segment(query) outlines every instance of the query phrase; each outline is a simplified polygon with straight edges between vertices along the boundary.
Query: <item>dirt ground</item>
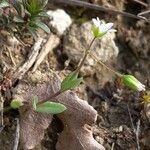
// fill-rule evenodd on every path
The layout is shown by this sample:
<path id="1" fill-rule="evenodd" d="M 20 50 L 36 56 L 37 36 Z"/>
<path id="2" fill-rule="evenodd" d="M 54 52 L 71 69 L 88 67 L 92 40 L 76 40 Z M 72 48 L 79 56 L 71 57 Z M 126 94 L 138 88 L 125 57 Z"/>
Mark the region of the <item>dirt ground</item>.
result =
<path id="1" fill-rule="evenodd" d="M 94 90 L 90 87 L 88 85 L 82 86 L 76 90 L 79 96 L 83 98 L 87 97 L 86 101 L 98 112 L 98 116 L 96 122 L 92 128 L 94 138 L 108 150 L 150 150 L 150 119 L 147 117 L 145 108 L 141 96 L 144 93 L 135 92 L 122 87 L 118 79 L 111 77 L 114 79 L 105 83 L 101 88 L 96 85 Z M 146 85 L 147 92 L 149 92 L 150 84 L 150 23 L 143 20 L 109 13 L 81 7 L 70 6 L 57 3 L 53 3 L 48 6 L 49 9 L 62 8 L 74 19 L 76 24 L 80 25 L 87 20 L 91 20 L 93 17 L 97 16 L 109 22 L 114 22 L 115 28 L 117 30 L 115 42 L 119 50 L 116 62 L 112 64 L 112 67 L 124 74 L 134 74 L 142 83 Z M 0 59 L 0 70 L 1 76 L 7 75 L 8 69 L 10 73 L 15 64 L 14 64 L 10 58 L 10 49 L 17 65 L 18 66 L 24 62 L 28 57 L 28 55 L 34 42 L 31 37 L 23 37 L 23 39 L 28 45 L 28 47 L 24 49 L 21 45 L 17 45 L 17 46 L 9 44 L 9 51 L 5 44 L 1 44 Z M 3 117 L 4 121 L 4 127 L 0 127 L 0 150 L 12 150 L 14 143 L 14 139 L 16 132 L 17 120 L 15 119 L 19 117 L 19 112 L 16 110 L 11 110 L 5 113 Z M 53 53 L 49 53 L 45 60 L 38 69 L 45 74 L 50 67 L 57 72 L 62 72 L 66 73 L 69 71 L 65 71 L 65 62 L 69 58 L 63 49 L 63 43 L 66 35 L 62 36 L 60 44 L 55 48 Z M 44 137 L 40 145 L 36 146 L 35 150 L 55 150 L 59 134 L 63 131 L 63 127 L 62 123 L 57 116 L 54 115 L 52 122 L 46 130 Z M 129 0 L 113 1 L 115 0 L 90 0 L 91 3 L 105 6 L 110 8 L 128 12 L 133 14 L 137 14 L 149 8 L 137 2 Z M 12 96 L 13 90 L 20 81 L 17 80 L 11 89 L 2 93 L 5 99 L 5 106 L 8 106 Z M 9 37 L 5 34 L 1 34 L 1 41 L 9 42 Z M 66 67 L 70 70 L 72 70 L 76 67 L 73 61 Z M 40 31 L 41 37 L 46 37 L 47 35 Z M 97 79 L 93 76 L 89 79 L 96 82 Z M 27 72 L 22 80 L 27 80 Z M 150 16 L 145 14 L 145 17 L 149 20 Z M 19 149 L 21 150 L 22 146 L 20 144 Z M 136 129 L 140 130 L 135 133 Z M 147 1 L 142 1 L 147 4 Z M 137 148 L 139 144 L 140 149 Z M 70 28 L 66 31 L 69 32 Z M 36 78 L 38 78 L 37 74 Z M 36 82 L 36 80 L 32 79 Z"/>

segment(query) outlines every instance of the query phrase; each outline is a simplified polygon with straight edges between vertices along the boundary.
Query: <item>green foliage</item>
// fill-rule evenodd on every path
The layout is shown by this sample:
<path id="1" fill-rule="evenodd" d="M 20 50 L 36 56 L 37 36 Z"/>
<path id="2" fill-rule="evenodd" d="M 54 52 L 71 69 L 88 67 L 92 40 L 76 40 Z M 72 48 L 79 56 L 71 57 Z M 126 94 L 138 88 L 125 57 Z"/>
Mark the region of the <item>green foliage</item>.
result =
<path id="1" fill-rule="evenodd" d="M 32 105 L 35 111 L 37 107 L 36 108 L 36 104 L 37 104 L 39 100 L 38 101 L 38 96 L 33 96 L 32 99 Z"/>
<path id="2" fill-rule="evenodd" d="M 34 110 L 38 112 L 45 113 L 57 114 L 62 112 L 66 110 L 66 108 L 63 104 L 54 102 L 50 102 L 48 101 L 38 105 L 38 97 L 36 96 L 35 95 L 32 99 L 32 103 Z"/>
<path id="3" fill-rule="evenodd" d="M 13 34 L 22 35 L 22 34 L 27 32 L 27 29 L 36 39 L 37 35 L 37 31 L 39 27 L 40 28 L 45 31 L 45 32 L 50 33 L 50 30 L 47 25 L 42 22 L 42 17 L 46 17 L 48 16 L 45 10 L 44 9 L 46 5 L 48 2 L 48 0 L 14 0 L 8 1 L 4 0 L 0 2 L 0 27 L 3 29 L 5 29 Z"/>
<path id="4" fill-rule="evenodd" d="M 23 106 L 23 105 L 22 101 L 17 99 L 13 99 L 10 104 L 10 107 L 14 109 L 16 109 L 22 106 Z"/>
<path id="5" fill-rule="evenodd" d="M 24 7 L 28 12 L 28 14 L 29 12 L 31 16 L 36 16 L 40 14 L 38 13 L 41 13 L 48 2 L 48 0 L 22 0 L 23 5 Z"/>
<path id="6" fill-rule="evenodd" d="M 79 86 L 83 79 L 84 78 L 78 78 L 78 74 L 75 72 L 70 73 L 62 82 L 61 85 L 61 91 L 66 91 L 72 89 L 73 89 L 78 86 Z"/>
<path id="7" fill-rule="evenodd" d="M 63 104 L 59 103 L 51 102 L 46 102 L 42 104 L 38 106 L 37 105 L 36 111 L 38 112 L 47 113 L 56 114 L 61 113 L 66 110 L 66 108 Z"/>

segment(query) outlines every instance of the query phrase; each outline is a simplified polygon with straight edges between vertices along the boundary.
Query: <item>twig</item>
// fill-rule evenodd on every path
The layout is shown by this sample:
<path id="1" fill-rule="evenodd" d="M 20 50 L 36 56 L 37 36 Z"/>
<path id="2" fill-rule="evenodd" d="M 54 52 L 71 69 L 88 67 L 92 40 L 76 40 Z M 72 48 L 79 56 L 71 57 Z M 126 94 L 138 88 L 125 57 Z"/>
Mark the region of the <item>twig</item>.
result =
<path id="1" fill-rule="evenodd" d="M 117 14 L 115 15 L 119 14 L 123 16 L 124 16 L 136 19 L 142 19 L 147 20 L 146 18 L 142 18 L 133 14 L 130 13 L 117 10 L 114 10 L 110 8 L 108 8 L 94 4 L 89 3 L 87 2 L 75 0 L 56 0 L 58 1 L 54 0 L 56 1 L 53 0 L 53 2 L 57 2 L 64 3 L 70 5 L 85 7 L 92 9 L 98 10 L 112 14 Z"/>
<path id="2" fill-rule="evenodd" d="M 14 59 L 10 48 L 8 46 L 7 49 L 9 53 L 10 58 L 14 66 L 16 66 L 16 64 Z"/>
<path id="3" fill-rule="evenodd" d="M 31 52 L 29 57 L 27 61 L 20 67 L 16 70 L 15 78 L 21 79 L 24 74 L 29 70 L 34 63 L 36 59 L 41 48 L 43 42 L 43 38 L 38 38 L 36 42 L 32 48 L 32 52 Z"/>
<path id="4" fill-rule="evenodd" d="M 140 17 L 143 15 L 150 13 L 150 10 L 149 10 L 142 12 L 137 15 Z"/>
<path id="5" fill-rule="evenodd" d="M 18 150 L 19 141 L 20 137 L 20 125 L 19 120 L 20 119 L 16 118 L 16 123 L 17 123 L 16 127 L 15 140 L 13 150 Z"/>
<path id="6" fill-rule="evenodd" d="M 136 134 L 135 132 L 136 136 L 136 139 L 138 150 L 140 150 L 139 139 L 140 127 L 140 121 L 139 119 L 137 123 Z"/>
<path id="7" fill-rule="evenodd" d="M 1 120 L 0 123 L 1 121 L 0 129 L 0 133 L 3 129 L 4 125 L 3 112 L 3 103 L 4 103 L 2 95 L 0 93 L 0 110 Z"/>
<path id="8" fill-rule="evenodd" d="M 133 0 L 133 1 L 142 5 L 146 7 L 148 7 L 148 3 L 147 5 L 146 3 L 139 0 Z"/>
<path id="9" fill-rule="evenodd" d="M 104 67 L 109 71 L 110 71 L 119 77 L 123 77 L 122 76 L 119 72 L 117 72 L 110 68 L 97 58 L 94 54 L 90 53 L 89 55 L 95 60 L 96 60 L 98 64 Z"/>
<path id="10" fill-rule="evenodd" d="M 140 123 L 140 119 L 139 121 L 138 119 L 137 128 L 135 128 L 131 114 L 130 109 L 127 103 L 127 107 L 130 119 L 133 131 L 135 135 L 137 148 L 136 150 L 140 150 L 139 139 Z"/>
<path id="11" fill-rule="evenodd" d="M 115 143 L 112 143 L 111 150 L 114 150 Z"/>
<path id="12" fill-rule="evenodd" d="M 34 66 L 32 70 L 32 72 L 36 72 L 35 71 L 37 68 L 41 63 L 44 59 L 47 54 L 55 48 L 57 47 L 60 41 L 60 39 L 58 38 L 59 37 L 53 34 L 50 34 L 49 38 L 45 45 L 43 47 L 40 53 L 37 58 Z"/>

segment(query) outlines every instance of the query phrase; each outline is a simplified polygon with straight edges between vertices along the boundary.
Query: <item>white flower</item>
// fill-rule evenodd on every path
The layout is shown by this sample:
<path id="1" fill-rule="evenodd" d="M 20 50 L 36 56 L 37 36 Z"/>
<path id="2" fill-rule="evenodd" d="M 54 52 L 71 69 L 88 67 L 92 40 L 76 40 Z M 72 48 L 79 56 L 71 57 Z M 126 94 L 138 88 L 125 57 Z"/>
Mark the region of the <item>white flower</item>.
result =
<path id="1" fill-rule="evenodd" d="M 112 29 L 113 25 L 113 23 L 105 23 L 104 21 L 100 21 L 100 20 L 97 16 L 96 20 L 94 17 L 92 20 L 94 24 L 93 29 L 92 30 L 95 37 L 101 37 L 107 33 L 108 32 L 115 32 L 118 30 Z"/>
<path id="2" fill-rule="evenodd" d="M 130 75 L 123 75 L 122 77 L 124 85 L 125 85 L 130 88 L 134 90 L 141 91 L 145 91 L 145 85 L 144 85 L 135 78 L 134 76 Z"/>

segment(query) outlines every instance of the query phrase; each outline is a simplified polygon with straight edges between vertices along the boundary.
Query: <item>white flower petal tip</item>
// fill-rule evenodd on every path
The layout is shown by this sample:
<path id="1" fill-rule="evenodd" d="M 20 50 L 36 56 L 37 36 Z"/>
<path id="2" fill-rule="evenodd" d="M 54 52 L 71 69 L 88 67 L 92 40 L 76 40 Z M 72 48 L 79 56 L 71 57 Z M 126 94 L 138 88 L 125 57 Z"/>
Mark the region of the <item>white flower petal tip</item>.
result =
<path id="1" fill-rule="evenodd" d="M 145 90 L 145 85 L 144 85 L 139 82 L 137 86 L 138 91 L 145 91 L 146 89 Z"/>
<path id="2" fill-rule="evenodd" d="M 117 32 L 117 30 L 115 29 L 110 29 L 109 32 Z"/>
<path id="3" fill-rule="evenodd" d="M 97 17 L 98 18 L 94 18 L 92 19 L 94 26 L 98 29 L 93 31 L 95 37 L 101 37 L 107 33 L 110 32 L 115 32 L 118 30 L 112 29 L 113 25 L 113 23 L 106 23 L 103 21 L 102 21 Z"/>

